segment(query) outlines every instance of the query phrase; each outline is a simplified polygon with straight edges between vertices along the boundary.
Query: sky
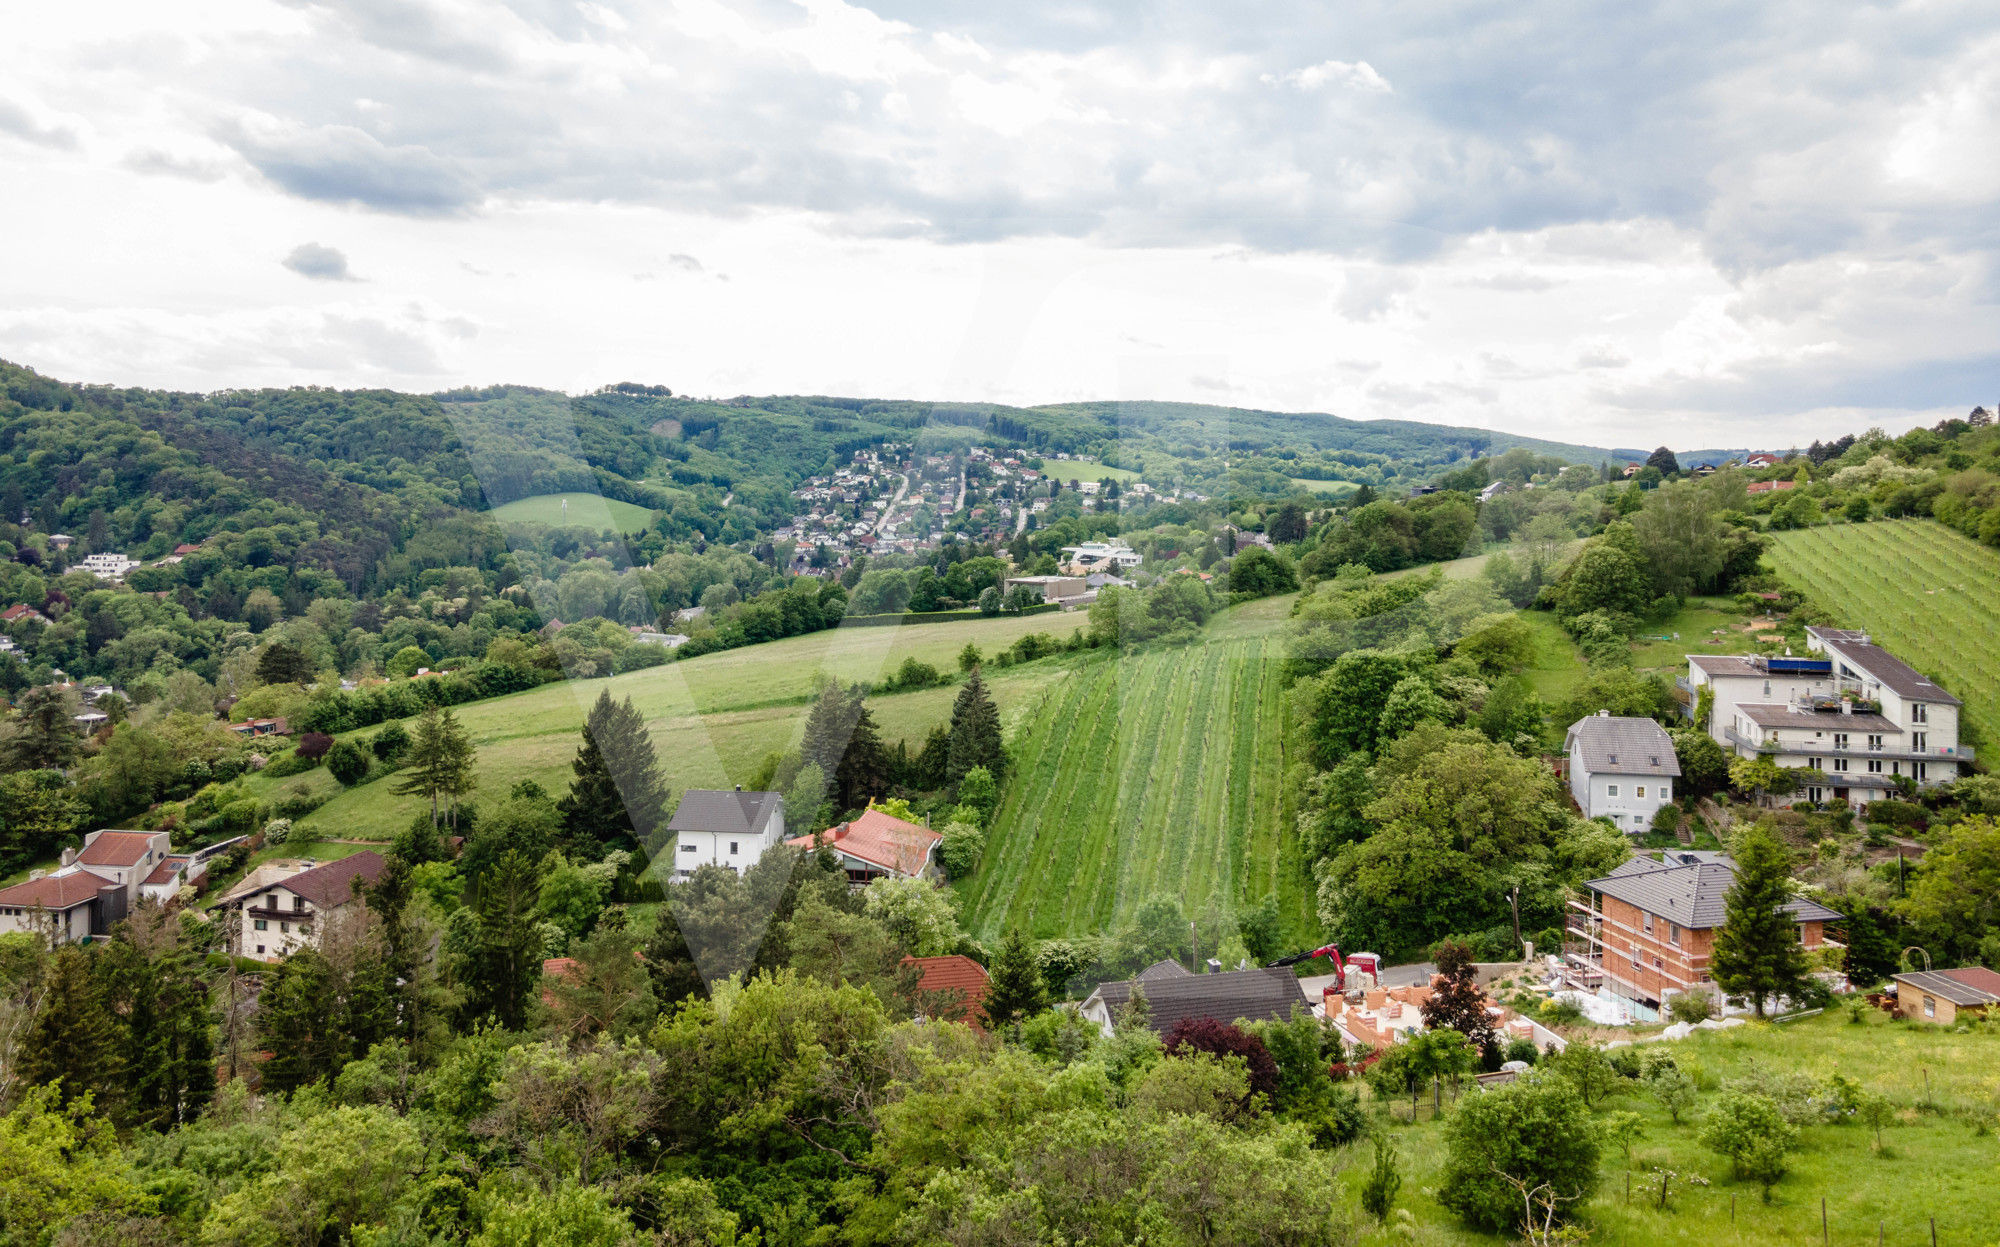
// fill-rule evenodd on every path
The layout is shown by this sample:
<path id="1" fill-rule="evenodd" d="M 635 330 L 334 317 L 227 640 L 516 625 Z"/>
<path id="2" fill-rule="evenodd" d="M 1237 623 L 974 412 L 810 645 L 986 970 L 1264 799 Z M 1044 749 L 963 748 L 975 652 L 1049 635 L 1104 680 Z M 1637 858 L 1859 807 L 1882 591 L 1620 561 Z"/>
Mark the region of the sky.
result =
<path id="1" fill-rule="evenodd" d="M 1459 424 L 1599 445 L 1784 446 L 1880 426 L 1894 432 L 2000 400 L 2000 7 L 1988 3 L 1568 5 L 1544 1 L 1326 4 L 771 0 L 409 0 L 0 3 L 9 72 L 0 78 L 0 356 L 68 380 L 206 391 L 267 385 L 387 386 L 422 391 L 509 381 L 571 391 L 636 380 L 695 395 L 804 393 L 1030 404 L 1082 399 L 1161 399 Z"/>

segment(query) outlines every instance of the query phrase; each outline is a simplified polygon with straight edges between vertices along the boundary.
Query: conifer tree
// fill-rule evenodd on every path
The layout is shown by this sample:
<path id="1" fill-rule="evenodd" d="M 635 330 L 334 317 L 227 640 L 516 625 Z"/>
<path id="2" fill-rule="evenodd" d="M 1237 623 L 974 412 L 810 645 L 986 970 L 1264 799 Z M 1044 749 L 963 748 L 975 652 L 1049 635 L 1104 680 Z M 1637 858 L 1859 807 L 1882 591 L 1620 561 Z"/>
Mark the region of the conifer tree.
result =
<path id="1" fill-rule="evenodd" d="M 1033 1016 L 1047 1007 L 1046 989 L 1033 947 L 1018 927 L 1007 934 L 989 969 L 989 988 L 983 1005 L 990 1024 L 995 1030 Z"/>
<path id="2" fill-rule="evenodd" d="M 974 668 L 956 700 L 951 721 L 951 738 L 947 777 L 948 783 L 955 784 L 973 767 L 984 767 L 997 779 L 1003 778 L 1007 761 L 1002 742 L 1000 719 L 997 708 L 986 691 L 980 670 Z"/>
<path id="3" fill-rule="evenodd" d="M 846 748 L 835 771 L 833 788 L 837 794 L 836 803 L 840 809 L 862 808 L 873 798 L 886 794 L 888 790 L 888 754 L 881 742 L 872 714 L 863 703 L 863 692 L 857 688 L 852 693 L 852 726 Z"/>
<path id="4" fill-rule="evenodd" d="M 0 728 L 0 771 L 9 772 L 48 769 L 60 770 L 70 765 L 80 752 L 82 740 L 72 717 L 76 712 L 77 698 L 65 690 L 50 686 L 29 689 L 17 699 L 14 712 Z"/>
<path id="5" fill-rule="evenodd" d="M 1807 966 L 1794 919 L 1781 908 L 1792 900 L 1787 884 L 1789 869 L 1782 846 L 1760 825 L 1739 836 L 1734 846 L 1736 878 L 1725 898 L 1725 922 L 1715 939 L 1712 961 L 1714 979 L 1728 994 L 1748 996 L 1760 1018 L 1768 997 L 1796 995 L 1806 982 Z"/>
<path id="6" fill-rule="evenodd" d="M 612 701 L 608 689 L 601 691 L 583 726 L 583 743 L 572 763 L 574 776 L 568 793 L 557 805 L 565 821 L 574 854 L 597 859 L 607 845 L 647 844 L 660 822 L 669 793 L 643 719 L 629 697 L 621 703 Z"/>
<path id="7" fill-rule="evenodd" d="M 150 904 L 118 928 L 102 958 L 109 1003 L 120 1027 L 120 1056 L 129 1084 L 124 1119 L 132 1124 L 166 1129 L 195 1119 L 213 1096 L 215 1085 L 213 1013 L 198 954 L 181 935 L 176 917 Z"/>
<path id="8" fill-rule="evenodd" d="M 42 1003 L 22 1040 L 17 1059 L 21 1083 L 31 1086 L 61 1080 L 61 1098 L 65 1105 L 86 1092 L 95 1093 L 98 1109 L 107 1111 L 120 1101 L 122 1070 L 116 1026 L 100 983 L 94 978 L 90 955 L 76 945 L 66 945 L 55 952 L 49 964 Z"/>
<path id="9" fill-rule="evenodd" d="M 404 764 L 404 773 L 393 790 L 398 795 L 418 795 L 430 801 L 432 826 L 437 826 L 442 818 L 448 827 L 456 828 L 458 800 L 475 790 L 473 769 L 476 753 L 469 737 L 450 710 L 429 706 L 420 714 Z"/>
<path id="10" fill-rule="evenodd" d="M 540 888 L 537 865 L 515 850 L 503 855 L 481 884 L 478 914 L 478 939 L 470 977 L 474 1007 L 480 1014 L 490 1013 L 507 1029 L 519 1029 L 525 1022 L 529 995 L 542 968 L 542 936 L 537 926 L 536 909 Z"/>

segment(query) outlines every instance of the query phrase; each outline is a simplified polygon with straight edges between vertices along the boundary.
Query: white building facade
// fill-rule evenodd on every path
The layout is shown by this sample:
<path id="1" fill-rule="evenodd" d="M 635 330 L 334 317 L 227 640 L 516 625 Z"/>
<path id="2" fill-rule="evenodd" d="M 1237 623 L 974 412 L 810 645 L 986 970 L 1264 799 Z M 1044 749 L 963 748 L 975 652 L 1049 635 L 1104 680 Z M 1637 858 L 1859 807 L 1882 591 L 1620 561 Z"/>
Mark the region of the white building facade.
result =
<path id="1" fill-rule="evenodd" d="M 775 792 L 744 792 L 740 787 L 734 790 L 687 790 L 666 829 L 675 836 L 670 851 L 671 862 L 659 862 L 662 879 L 691 877 L 701 865 L 715 865 L 741 873 L 769 848 L 785 839 L 783 796 Z"/>
<path id="2" fill-rule="evenodd" d="M 1602 711 L 1572 724 L 1566 732 L 1567 777 L 1572 796 L 1586 818 L 1605 818 L 1630 835 L 1648 831 L 1660 807 L 1673 803 L 1680 768 L 1670 737 L 1650 718 L 1614 717 Z"/>

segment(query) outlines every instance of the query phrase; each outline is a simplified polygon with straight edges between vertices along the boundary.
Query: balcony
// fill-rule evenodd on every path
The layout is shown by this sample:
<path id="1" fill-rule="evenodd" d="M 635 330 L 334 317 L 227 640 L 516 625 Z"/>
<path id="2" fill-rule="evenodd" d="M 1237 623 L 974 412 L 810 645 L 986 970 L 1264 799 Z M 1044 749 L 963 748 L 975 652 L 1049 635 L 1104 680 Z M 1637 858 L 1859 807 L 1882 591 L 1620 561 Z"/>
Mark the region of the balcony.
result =
<path id="1" fill-rule="evenodd" d="M 1723 732 L 1729 743 L 1767 754 L 1888 759 L 1917 761 L 1972 762 L 1976 756 L 1974 747 L 1962 744 L 1955 747 L 1890 745 L 1871 746 L 1866 743 L 1866 733 L 1856 732 L 1849 735 L 1862 737 L 1862 744 L 1837 745 L 1830 737 L 1814 740 L 1775 740 L 1746 737 L 1731 727 Z"/>

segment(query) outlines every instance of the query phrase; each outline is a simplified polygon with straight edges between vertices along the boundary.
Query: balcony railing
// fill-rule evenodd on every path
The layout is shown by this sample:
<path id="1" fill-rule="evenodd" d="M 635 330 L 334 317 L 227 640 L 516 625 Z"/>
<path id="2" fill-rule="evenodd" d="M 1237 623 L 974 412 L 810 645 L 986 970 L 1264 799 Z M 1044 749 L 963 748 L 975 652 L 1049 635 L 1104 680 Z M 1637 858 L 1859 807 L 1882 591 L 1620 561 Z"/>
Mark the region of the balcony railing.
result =
<path id="1" fill-rule="evenodd" d="M 1975 748 L 1969 745 L 1945 746 L 1872 745 L 1867 742 L 1867 733 L 1856 732 L 1849 735 L 1862 737 L 1859 745 L 1852 740 L 1843 745 L 1830 740 L 1796 741 L 1762 739 L 1745 736 L 1732 728 L 1725 728 L 1725 736 L 1729 742 L 1764 753 L 1775 753 L 1852 758 L 1871 758 L 1922 761 L 1974 761 Z"/>

